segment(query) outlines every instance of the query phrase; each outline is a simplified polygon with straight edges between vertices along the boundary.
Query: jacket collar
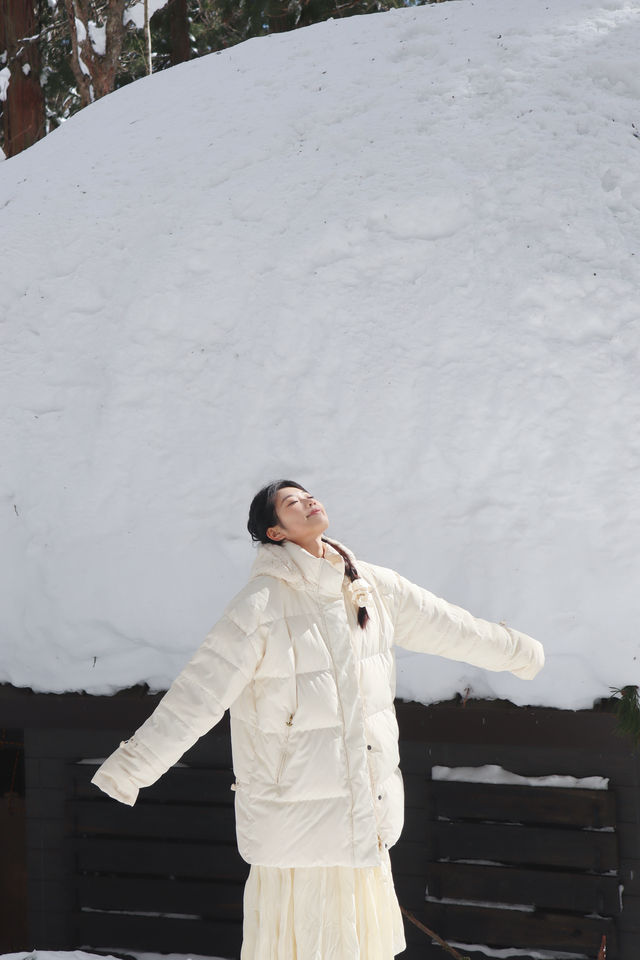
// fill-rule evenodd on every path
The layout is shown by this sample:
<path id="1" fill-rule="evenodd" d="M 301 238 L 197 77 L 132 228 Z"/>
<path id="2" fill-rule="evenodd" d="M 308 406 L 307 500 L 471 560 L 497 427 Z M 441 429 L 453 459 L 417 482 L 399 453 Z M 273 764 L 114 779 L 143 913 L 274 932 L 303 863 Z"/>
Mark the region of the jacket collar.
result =
<path id="1" fill-rule="evenodd" d="M 296 589 L 316 592 L 322 595 L 336 596 L 341 593 L 344 577 L 344 560 L 333 547 L 334 543 L 342 548 L 355 564 L 355 556 L 337 541 L 324 538 L 328 546 L 329 559 L 315 557 L 296 544 L 287 541 L 281 546 L 273 544 L 259 544 L 258 553 L 251 572 L 250 579 L 265 575 L 272 576 L 288 583 Z"/>

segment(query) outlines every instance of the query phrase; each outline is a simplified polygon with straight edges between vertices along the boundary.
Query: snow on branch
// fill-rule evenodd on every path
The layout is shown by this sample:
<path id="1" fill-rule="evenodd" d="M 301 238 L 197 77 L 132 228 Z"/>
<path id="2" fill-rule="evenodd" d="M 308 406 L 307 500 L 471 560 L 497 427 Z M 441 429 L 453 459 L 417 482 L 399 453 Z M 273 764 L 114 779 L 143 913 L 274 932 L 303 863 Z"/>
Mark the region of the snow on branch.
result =
<path id="1" fill-rule="evenodd" d="M 145 5 L 144 0 L 135 0 L 126 4 L 123 15 L 123 20 L 125 24 L 131 23 L 138 29 L 143 29 L 145 21 Z M 148 15 L 149 19 L 158 11 L 167 5 L 170 0 L 148 0 Z"/>
<path id="2" fill-rule="evenodd" d="M 8 67 L 3 67 L 0 71 L 0 101 L 6 101 L 8 89 L 11 77 L 10 71 Z"/>
<path id="3" fill-rule="evenodd" d="M 93 20 L 88 21 L 88 31 L 92 47 L 95 53 L 99 56 L 104 56 L 106 52 L 106 24 L 98 24 Z"/>

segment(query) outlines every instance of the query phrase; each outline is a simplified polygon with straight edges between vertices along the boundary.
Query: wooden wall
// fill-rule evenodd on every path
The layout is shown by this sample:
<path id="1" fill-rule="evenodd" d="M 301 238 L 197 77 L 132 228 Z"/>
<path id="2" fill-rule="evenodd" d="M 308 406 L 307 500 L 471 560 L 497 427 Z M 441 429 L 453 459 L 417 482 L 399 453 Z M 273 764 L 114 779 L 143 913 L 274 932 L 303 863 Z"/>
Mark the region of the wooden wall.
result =
<path id="1" fill-rule="evenodd" d="M 231 761 L 226 719 L 157 784 L 143 793 L 134 809 L 112 802 L 88 784 L 96 763 L 146 718 L 158 699 L 136 689 L 111 698 L 41 695 L 0 687 L 0 725 L 24 729 L 29 893 L 28 941 L 16 949 L 75 949 L 81 946 L 238 957 L 240 944 L 242 887 L 248 869 L 235 850 Z M 515 708 L 508 704 L 478 702 L 441 704 L 429 707 L 398 702 L 397 709 L 401 733 L 401 757 L 406 786 L 406 825 L 402 839 L 392 851 L 398 897 L 415 912 L 422 907 L 422 892 L 430 881 L 433 890 L 437 862 L 427 838 L 438 829 L 438 814 L 429 798 L 432 765 L 474 766 L 492 763 L 524 775 L 609 776 L 615 801 L 615 837 L 620 860 L 615 875 L 624 886 L 623 912 L 593 927 L 610 930 L 610 960 L 636 960 L 640 955 L 640 787 L 638 756 L 615 734 L 613 717 L 603 712 Z M 425 903 L 421 919 L 464 942 L 465 910 L 471 932 L 487 931 L 495 946 L 522 946 L 510 942 L 504 912 L 449 904 Z M 445 955 L 411 924 L 405 922 L 408 944 L 405 960 L 441 958 Z M 535 936 L 544 938 L 551 929 L 565 930 L 567 916 L 566 907 L 537 914 Z M 470 810 L 474 809 L 474 790 L 468 789 Z M 595 958 L 598 944 L 594 942 L 587 955 Z"/>
<path id="2" fill-rule="evenodd" d="M 524 776 L 567 774 L 577 777 L 596 776 L 608 777 L 615 800 L 617 843 L 620 867 L 615 876 L 624 888 L 621 914 L 614 920 L 616 947 L 609 950 L 608 959 L 637 960 L 640 953 L 640 761 L 628 742 L 615 734 L 615 717 L 603 712 L 518 708 L 500 702 L 470 702 L 464 707 L 460 704 L 440 704 L 429 707 L 413 704 L 401 704 L 398 711 L 401 729 L 402 763 L 407 783 L 407 825 L 411 825 L 413 804 L 419 801 L 419 783 L 425 772 L 424 755 L 428 771 L 433 765 L 454 766 L 473 766 L 496 764 Z M 439 928 L 448 936 L 453 936 L 447 908 L 432 906 L 424 910 L 432 928 Z M 406 830 L 392 854 L 398 862 L 408 846 L 413 846 L 410 829 Z M 489 912 L 489 928 L 497 942 L 503 915 Z M 548 912 L 549 927 L 556 923 L 562 913 L 559 907 Z M 469 785 L 469 810 L 477 805 L 477 792 Z M 595 936 L 588 956 L 596 957 L 600 938 Z M 412 944 L 420 943 L 420 933 L 409 931 Z M 460 913 L 452 907 L 451 916 L 458 919 Z M 545 917 L 541 914 L 539 927 L 545 927 Z M 515 808 L 513 819 L 520 819 Z M 418 804 L 424 810 L 423 799 Z"/>
<path id="3" fill-rule="evenodd" d="M 25 830 L 24 773 L 22 732 L 0 727 L 0 954 L 18 951 L 27 941 L 27 884 Z"/>

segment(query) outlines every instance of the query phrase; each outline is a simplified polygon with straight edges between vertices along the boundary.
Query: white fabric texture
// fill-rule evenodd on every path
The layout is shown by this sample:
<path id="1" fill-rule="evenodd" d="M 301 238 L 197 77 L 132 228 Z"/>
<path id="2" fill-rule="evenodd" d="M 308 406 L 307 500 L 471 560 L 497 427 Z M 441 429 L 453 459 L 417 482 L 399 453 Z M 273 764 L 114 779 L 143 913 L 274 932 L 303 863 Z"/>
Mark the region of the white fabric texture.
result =
<path id="1" fill-rule="evenodd" d="M 360 578 L 368 584 L 367 609 L 370 619 L 365 629 L 358 627 L 357 613 L 361 590 L 354 596 L 344 572 L 344 561 L 328 540 L 325 559 L 315 557 L 294 543 L 260 545 L 249 584 L 237 595 L 146 722 L 102 764 L 92 782 L 123 803 L 134 804 L 139 789 L 154 782 L 230 709 L 237 837 L 240 854 L 248 863 L 279 867 L 342 866 L 356 867 L 379 866 L 382 852 L 396 842 L 403 826 L 404 804 L 395 709 L 395 643 L 415 651 L 437 654 L 495 670 L 509 670 L 524 679 L 535 675 L 545 661 L 540 643 L 516 631 L 475 617 L 388 570 L 353 559 Z"/>
<path id="2" fill-rule="evenodd" d="M 389 857 L 385 850 L 380 866 L 362 868 L 328 867 L 277 868 L 253 865 L 245 885 L 242 960 L 388 960 L 405 949 L 403 922 L 394 888 Z"/>

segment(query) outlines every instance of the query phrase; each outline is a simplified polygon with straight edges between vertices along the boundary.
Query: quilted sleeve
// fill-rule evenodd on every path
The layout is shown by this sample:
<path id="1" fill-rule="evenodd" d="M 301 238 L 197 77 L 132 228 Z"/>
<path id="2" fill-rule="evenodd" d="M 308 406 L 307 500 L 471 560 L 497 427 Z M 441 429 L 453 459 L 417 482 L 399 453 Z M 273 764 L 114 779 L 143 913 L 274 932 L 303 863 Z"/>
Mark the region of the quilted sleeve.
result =
<path id="1" fill-rule="evenodd" d="M 541 643 L 525 634 L 504 625 L 477 618 L 461 607 L 452 604 L 417 586 L 395 572 L 384 568 L 370 567 L 385 599 L 394 624 L 394 641 L 400 646 L 416 652 L 436 654 L 454 660 L 462 661 L 493 671 L 509 671 L 521 679 L 532 679 L 544 666 L 544 651 Z"/>
<path id="2" fill-rule="evenodd" d="M 93 783 L 113 798 L 132 806 L 136 801 L 139 789 L 155 782 L 205 733 L 215 725 L 251 680 L 264 652 L 264 628 L 258 628 L 249 635 L 226 613 L 210 632 L 195 654 L 176 679 L 151 715 L 129 740 L 123 742 L 115 752 L 105 760 L 92 779 Z"/>

